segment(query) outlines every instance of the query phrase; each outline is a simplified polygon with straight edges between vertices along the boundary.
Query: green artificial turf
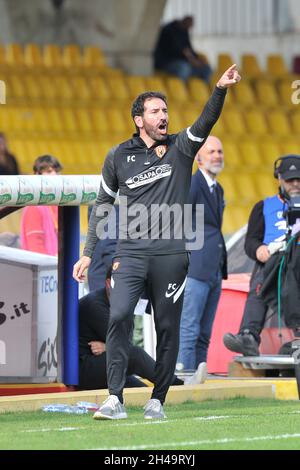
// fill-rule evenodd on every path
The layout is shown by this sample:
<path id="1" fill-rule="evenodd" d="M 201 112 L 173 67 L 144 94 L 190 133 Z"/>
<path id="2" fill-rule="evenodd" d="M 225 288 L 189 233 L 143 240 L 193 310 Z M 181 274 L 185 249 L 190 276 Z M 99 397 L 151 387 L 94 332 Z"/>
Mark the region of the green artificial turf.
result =
<path id="1" fill-rule="evenodd" d="M 127 408 L 129 419 L 114 421 L 97 421 L 92 419 L 92 414 L 80 415 L 57 413 L 47 413 L 42 411 L 7 413 L 0 415 L 0 449 L 14 450 L 21 449 L 48 450 L 52 449 L 63 450 L 103 449 L 108 450 L 179 450 L 186 449 L 199 450 L 255 449 L 300 449 L 300 409 L 298 401 L 259 400 L 239 398 L 231 400 L 199 402 L 165 406 L 167 420 L 157 421 L 144 420 L 142 408 Z"/>

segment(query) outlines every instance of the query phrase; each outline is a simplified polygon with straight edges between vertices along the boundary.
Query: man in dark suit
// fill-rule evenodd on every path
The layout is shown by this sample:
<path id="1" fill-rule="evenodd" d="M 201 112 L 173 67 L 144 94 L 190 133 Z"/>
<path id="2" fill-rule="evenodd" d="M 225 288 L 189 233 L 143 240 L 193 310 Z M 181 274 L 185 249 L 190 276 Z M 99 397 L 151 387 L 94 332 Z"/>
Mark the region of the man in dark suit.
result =
<path id="1" fill-rule="evenodd" d="M 207 374 L 206 364 L 207 360 L 207 353 L 216 311 L 221 292 L 221 286 L 222 278 L 227 278 L 227 259 L 225 243 L 221 230 L 224 207 L 224 194 L 222 186 L 215 180 L 224 167 L 224 157 L 222 144 L 220 140 L 213 136 L 209 136 L 206 142 L 195 157 L 199 168 L 192 178 L 190 194 L 190 200 L 193 210 L 193 228 L 195 224 L 196 205 L 204 204 L 204 243 L 202 248 L 191 251 L 190 263 L 184 297 L 180 328 L 180 341 L 177 370 L 193 370 L 198 368 L 199 375 L 202 375 L 202 383 L 205 379 Z"/>

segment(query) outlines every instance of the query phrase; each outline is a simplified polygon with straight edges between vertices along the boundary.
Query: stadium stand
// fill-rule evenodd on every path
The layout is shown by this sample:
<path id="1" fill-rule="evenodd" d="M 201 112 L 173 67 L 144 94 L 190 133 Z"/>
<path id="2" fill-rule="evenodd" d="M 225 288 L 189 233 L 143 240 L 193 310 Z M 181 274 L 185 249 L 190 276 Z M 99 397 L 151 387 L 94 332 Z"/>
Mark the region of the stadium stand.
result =
<path id="1" fill-rule="evenodd" d="M 146 76 L 127 75 L 122 70 L 109 66 L 103 50 L 95 46 L 80 47 L 74 44 L 69 44 L 62 47 L 52 44 L 41 46 L 30 43 L 23 47 L 19 44 L 0 45 L 0 79 L 6 83 L 7 93 L 7 106 L 0 106 L 0 130 L 7 134 L 13 151 L 18 157 L 22 173 L 31 173 L 31 164 L 35 157 L 42 153 L 54 153 L 64 165 L 64 173 L 99 173 L 106 154 L 110 147 L 129 136 L 135 130 L 130 115 L 130 105 L 135 96 L 145 90 L 154 89 L 166 93 L 169 100 L 170 122 L 170 132 L 175 132 L 192 123 L 209 97 L 211 91 L 206 83 L 196 78 L 190 79 L 187 84 L 165 74 Z M 240 58 L 243 80 L 235 90 L 228 93 L 225 108 L 212 132 L 224 141 L 226 169 L 220 180 L 224 184 L 227 206 L 224 223 L 225 233 L 232 233 L 248 220 L 248 209 L 257 198 L 258 191 L 264 197 L 273 186 L 272 176 L 261 178 L 268 173 L 275 159 L 282 154 L 290 152 L 299 153 L 300 141 L 298 134 L 300 122 L 300 114 L 291 101 L 291 79 L 296 76 L 289 71 L 282 56 L 273 54 L 266 57 L 266 69 L 261 67 L 255 55 L 245 54 Z M 215 84 L 216 78 L 234 61 L 229 53 L 218 55 L 217 69 L 211 82 L 211 89 Z"/>

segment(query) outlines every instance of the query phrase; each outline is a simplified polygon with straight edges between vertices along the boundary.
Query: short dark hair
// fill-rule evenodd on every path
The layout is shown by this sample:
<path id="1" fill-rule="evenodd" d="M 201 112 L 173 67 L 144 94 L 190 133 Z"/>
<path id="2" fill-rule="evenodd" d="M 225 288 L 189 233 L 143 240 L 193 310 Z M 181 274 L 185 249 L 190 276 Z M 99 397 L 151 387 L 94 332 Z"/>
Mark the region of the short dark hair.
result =
<path id="1" fill-rule="evenodd" d="M 52 168 L 58 172 L 62 170 L 63 168 L 62 166 L 56 157 L 49 155 L 44 155 L 37 158 L 34 163 L 33 168 L 34 173 L 40 174 L 47 169 Z"/>
<path id="2" fill-rule="evenodd" d="M 165 95 L 163 93 L 155 91 L 147 91 L 137 96 L 135 100 L 132 105 L 131 111 L 131 115 L 134 120 L 135 115 L 136 116 L 142 116 L 144 113 L 144 109 L 145 111 L 144 105 L 145 101 L 146 101 L 153 98 L 158 98 L 164 101 L 167 106 L 167 99 Z"/>

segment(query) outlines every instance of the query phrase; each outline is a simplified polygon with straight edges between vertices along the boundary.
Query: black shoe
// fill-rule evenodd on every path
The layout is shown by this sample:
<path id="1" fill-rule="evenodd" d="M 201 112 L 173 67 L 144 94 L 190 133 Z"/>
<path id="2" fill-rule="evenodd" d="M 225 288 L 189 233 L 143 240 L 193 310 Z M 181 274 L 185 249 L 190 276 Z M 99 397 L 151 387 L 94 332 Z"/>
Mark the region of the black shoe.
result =
<path id="1" fill-rule="evenodd" d="M 244 333 L 235 335 L 228 333 L 223 336 L 223 340 L 225 347 L 231 351 L 243 354 L 245 356 L 259 356 L 259 346 L 253 335 L 249 333 Z"/>

